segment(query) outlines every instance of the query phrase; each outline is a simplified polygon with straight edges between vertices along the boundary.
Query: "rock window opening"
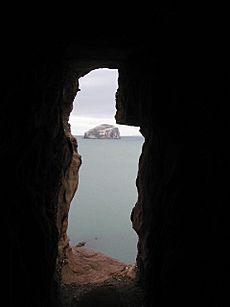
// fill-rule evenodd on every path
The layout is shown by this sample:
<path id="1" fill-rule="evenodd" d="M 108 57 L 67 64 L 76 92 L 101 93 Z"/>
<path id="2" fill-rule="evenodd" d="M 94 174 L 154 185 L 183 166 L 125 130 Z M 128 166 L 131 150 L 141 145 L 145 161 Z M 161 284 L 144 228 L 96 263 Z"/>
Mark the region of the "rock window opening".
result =
<path id="1" fill-rule="evenodd" d="M 78 146 L 78 151 L 81 156 L 82 164 L 79 171 L 79 181 L 77 190 L 70 206 L 67 234 L 71 251 L 69 262 L 74 262 L 74 257 L 78 258 L 75 268 L 75 278 L 70 272 L 72 270 L 64 270 L 63 279 L 70 282 L 79 281 L 83 283 L 92 281 L 92 274 L 97 281 L 102 281 L 107 278 L 109 274 L 122 271 L 125 265 L 128 271 L 130 268 L 130 275 L 135 274 L 133 269 L 135 265 L 137 252 L 137 235 L 132 226 L 130 218 L 131 212 L 137 200 L 137 191 L 135 183 L 138 169 L 138 161 L 141 151 L 143 140 L 138 127 L 132 127 L 116 124 L 114 117 L 116 112 L 115 105 L 115 95 L 117 88 L 118 71 L 114 69 L 96 69 L 79 80 L 79 91 L 75 98 L 74 105 L 69 121 L 72 135 L 76 137 Z M 89 265 L 92 273 L 84 278 L 82 270 L 89 271 Z M 99 267 L 107 264 L 106 269 L 101 267 L 101 273 Z M 80 263 L 84 259 L 88 259 L 85 263 Z M 88 263 L 91 258 L 93 263 Z"/>

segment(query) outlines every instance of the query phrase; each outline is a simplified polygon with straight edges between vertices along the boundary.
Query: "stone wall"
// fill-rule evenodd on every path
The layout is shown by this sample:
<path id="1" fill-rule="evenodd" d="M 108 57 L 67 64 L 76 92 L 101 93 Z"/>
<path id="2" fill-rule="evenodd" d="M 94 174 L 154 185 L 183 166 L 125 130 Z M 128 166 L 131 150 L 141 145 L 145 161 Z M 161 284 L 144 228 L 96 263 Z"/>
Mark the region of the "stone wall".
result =
<path id="1" fill-rule="evenodd" d="M 7 306 L 58 306 L 58 286 L 56 272 L 56 262 L 58 251 L 57 209 L 58 197 L 64 162 L 69 159 L 70 153 L 69 145 L 65 137 L 61 115 L 62 71 L 60 58 L 53 56 L 53 49 L 47 45 L 47 50 L 38 47 L 36 52 L 28 54 L 28 50 L 32 50 L 30 44 L 25 44 L 16 55 L 11 57 L 9 52 L 6 70 L 4 70 L 4 97 L 1 109 L 1 119 L 2 129 L 1 145 L 2 179 L 3 203 L 6 209 L 7 233 L 6 251 L 7 275 Z"/>
<path id="2" fill-rule="evenodd" d="M 224 267 L 227 263 L 226 252 L 226 220 L 223 206 L 226 195 L 224 177 L 218 175 L 221 167 L 220 160 L 225 159 L 224 149 L 226 145 L 222 138 L 225 133 L 226 117 L 222 116 L 223 122 L 213 127 L 213 111 L 216 110 L 216 119 L 221 116 L 217 106 L 225 101 L 224 89 L 226 85 L 226 80 L 219 81 L 217 77 L 221 74 L 218 69 L 211 72 L 208 64 L 210 59 L 195 57 L 185 68 L 183 59 L 191 53 L 189 51 L 180 58 L 175 55 L 173 63 L 172 53 L 167 60 L 164 53 L 154 60 L 145 56 L 144 61 L 140 58 L 132 62 L 126 62 L 119 71 L 119 87 L 117 95 L 118 112 L 116 117 L 118 123 L 140 125 L 145 141 L 139 163 L 137 183 L 139 197 L 131 216 L 134 228 L 139 236 L 137 262 L 139 272 L 138 277 L 146 292 L 146 306 L 166 306 L 173 302 L 178 306 L 194 306 L 198 300 L 200 305 L 207 306 L 221 305 L 226 299 L 226 288 L 219 285 L 226 285 L 226 275 Z M 213 136 L 218 134 L 222 142 Z M 203 71 L 198 77 L 196 71 Z M 146 61 L 153 64 L 147 66 Z M 217 163 L 220 167 L 217 172 Z M 221 87 L 223 91 L 220 97 Z M 223 209 L 218 210 L 216 206 Z"/>
<path id="3" fill-rule="evenodd" d="M 65 161 L 63 161 L 63 170 L 61 179 L 58 199 L 57 220 L 57 226 L 59 234 L 58 250 L 57 265 L 57 271 L 60 279 L 63 264 L 66 259 L 69 246 L 69 239 L 67 234 L 68 226 L 68 220 L 70 205 L 78 186 L 79 174 L 79 170 L 81 163 L 81 157 L 78 152 L 78 147 L 77 140 L 71 133 L 71 128 L 69 122 L 69 115 L 73 108 L 73 101 L 79 89 L 78 86 L 78 79 L 74 75 L 71 69 L 65 76 L 65 86 L 63 92 L 62 115 L 65 139 L 66 139 L 68 146 L 65 153 Z"/>

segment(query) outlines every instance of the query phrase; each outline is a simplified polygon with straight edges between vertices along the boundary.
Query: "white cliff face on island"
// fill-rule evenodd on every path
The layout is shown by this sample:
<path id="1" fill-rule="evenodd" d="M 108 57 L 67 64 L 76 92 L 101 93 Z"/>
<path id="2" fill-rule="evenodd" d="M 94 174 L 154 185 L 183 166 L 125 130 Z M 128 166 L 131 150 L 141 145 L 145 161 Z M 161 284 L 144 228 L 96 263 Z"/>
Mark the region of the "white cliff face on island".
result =
<path id="1" fill-rule="evenodd" d="M 84 133 L 84 138 L 87 139 L 120 139 L 120 133 L 118 128 L 112 125 L 108 124 L 101 124 L 89 130 Z"/>

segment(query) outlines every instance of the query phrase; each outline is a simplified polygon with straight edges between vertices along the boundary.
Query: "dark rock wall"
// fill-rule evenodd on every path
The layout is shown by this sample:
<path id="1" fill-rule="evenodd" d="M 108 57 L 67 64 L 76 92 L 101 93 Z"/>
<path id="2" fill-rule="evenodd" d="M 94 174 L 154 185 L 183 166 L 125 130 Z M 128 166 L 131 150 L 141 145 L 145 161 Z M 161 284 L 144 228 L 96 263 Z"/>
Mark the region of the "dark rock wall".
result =
<path id="1" fill-rule="evenodd" d="M 202 45 L 202 52 L 193 55 L 191 62 L 187 62 L 185 58 L 191 58 L 191 49 L 181 56 L 169 52 L 168 57 L 162 52 L 154 60 L 145 56 L 143 61 L 141 57 L 132 62 L 126 62 L 119 72 L 119 88 L 116 96 L 118 109 L 116 118 L 118 122 L 140 125 L 145 141 L 140 161 L 137 182 L 139 197 L 131 216 L 134 228 L 139 236 L 137 262 L 139 270 L 139 277 L 147 292 L 146 306 L 165 306 L 173 302 L 178 306 L 195 306 L 197 301 L 204 306 L 224 306 L 228 300 L 226 287 L 228 266 L 227 254 L 227 227 L 225 199 L 227 199 L 226 172 L 220 175 L 226 162 L 227 145 L 224 140 L 226 136 L 227 118 L 222 111 L 227 100 L 226 92 L 227 82 L 224 61 L 221 66 L 209 65 L 212 56 L 209 51 L 209 45 Z"/>
<path id="2" fill-rule="evenodd" d="M 62 64 L 61 60 L 57 55 L 57 50 L 55 46 L 47 45 L 45 51 L 39 43 L 34 50 L 28 43 L 22 47 L 18 48 L 18 52 L 12 47 L 15 54 L 8 54 L 4 74 L 4 98 L 1 107 L 1 156 L 2 186 L 3 203 L 6 208 L 7 215 L 5 216 L 7 233 L 6 253 L 7 269 L 7 306 L 57 306 L 58 296 L 57 290 L 56 263 L 58 248 L 57 205 L 61 179 L 66 171 L 71 159 L 71 148 L 68 141 L 65 137 L 62 121 Z"/>
<path id="3" fill-rule="evenodd" d="M 68 226 L 68 218 L 70 206 L 72 200 L 74 196 L 78 186 L 79 174 L 79 170 L 81 163 L 81 157 L 78 152 L 78 148 L 77 139 L 71 133 L 71 128 L 69 122 L 69 116 L 73 108 L 73 101 L 76 95 L 79 90 L 78 84 L 78 80 L 71 69 L 64 74 L 64 83 L 62 101 L 62 122 L 64 130 L 65 139 L 69 147 L 69 151 L 66 152 L 65 159 L 63 162 L 64 171 L 62 173 L 60 184 L 57 207 L 57 226 L 59 235 L 58 244 L 57 270 L 58 278 L 61 279 L 61 272 L 63 265 L 66 260 L 69 247 L 69 239 L 67 234 Z"/>

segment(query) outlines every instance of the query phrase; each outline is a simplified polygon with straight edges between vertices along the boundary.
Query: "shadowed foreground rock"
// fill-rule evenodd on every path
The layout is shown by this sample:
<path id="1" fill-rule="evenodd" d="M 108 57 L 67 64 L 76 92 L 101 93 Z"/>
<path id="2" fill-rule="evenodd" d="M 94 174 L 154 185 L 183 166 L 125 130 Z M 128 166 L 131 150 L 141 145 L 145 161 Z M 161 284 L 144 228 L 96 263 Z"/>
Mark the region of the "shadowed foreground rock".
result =
<path id="1" fill-rule="evenodd" d="M 127 307 L 141 307 L 145 305 L 143 305 L 144 297 L 143 293 L 134 281 L 128 280 L 124 278 L 121 280 L 111 279 L 106 282 L 97 284 L 89 284 L 84 286 L 84 287 L 74 283 L 72 284 L 62 284 L 63 300 L 63 307 L 101 307 L 106 306 L 110 307 L 114 306 L 118 307 L 122 306 Z"/>
<path id="2" fill-rule="evenodd" d="M 98 307 L 109 306 L 140 307 L 143 299 L 142 291 L 137 287 L 135 277 L 135 265 L 127 265 L 117 260 L 96 251 L 82 247 L 73 247 L 68 249 L 68 257 L 65 261 L 62 271 L 62 289 L 63 303 L 64 307 L 72 307 L 76 306 L 81 307 Z"/>

